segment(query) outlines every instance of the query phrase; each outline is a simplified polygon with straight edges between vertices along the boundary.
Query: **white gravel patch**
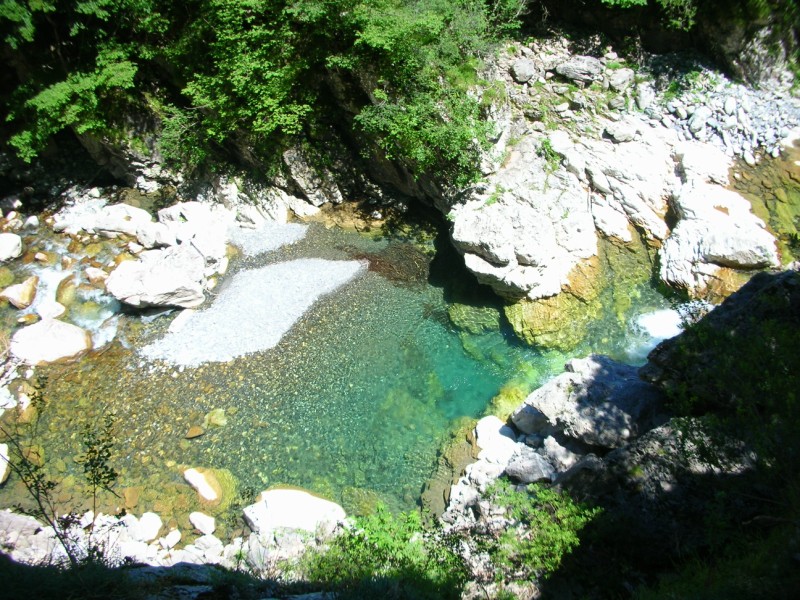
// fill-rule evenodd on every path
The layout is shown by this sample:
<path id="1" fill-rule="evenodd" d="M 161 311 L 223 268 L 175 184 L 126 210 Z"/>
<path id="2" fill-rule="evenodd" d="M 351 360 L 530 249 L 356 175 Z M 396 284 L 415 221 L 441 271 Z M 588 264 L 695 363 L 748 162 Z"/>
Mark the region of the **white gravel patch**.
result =
<path id="1" fill-rule="evenodd" d="M 365 270 L 366 264 L 359 261 L 338 261 L 310 258 L 279 263 L 237 273 L 209 308 L 197 312 L 186 320 L 180 330 L 171 333 L 141 349 L 140 354 L 149 359 L 160 359 L 176 365 L 195 367 L 207 362 L 226 362 L 240 356 L 274 347 L 289 330 L 320 297 L 337 289 Z"/>
<path id="2" fill-rule="evenodd" d="M 239 227 L 231 227 L 228 233 L 230 242 L 241 250 L 244 255 L 249 257 L 273 251 L 282 246 L 294 243 L 302 239 L 305 235 L 308 229 L 307 225 L 292 223 L 287 224 L 266 222 L 256 229 L 247 229 Z"/>

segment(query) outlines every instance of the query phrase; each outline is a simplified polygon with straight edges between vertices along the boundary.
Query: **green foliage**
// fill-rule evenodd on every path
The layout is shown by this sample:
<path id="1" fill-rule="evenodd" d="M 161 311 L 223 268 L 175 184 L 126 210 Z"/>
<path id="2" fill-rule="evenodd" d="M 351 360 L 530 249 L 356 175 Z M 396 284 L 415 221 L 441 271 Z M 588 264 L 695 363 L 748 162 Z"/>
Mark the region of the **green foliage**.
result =
<path id="1" fill-rule="evenodd" d="M 479 83 L 480 58 L 494 42 L 518 27 L 527 0 L 292 0 L 192 0 L 178 5 L 162 0 L 86 0 L 77 2 L 5 0 L 0 7 L 0 32 L 10 49 L 11 63 L 31 66 L 17 71 L 21 81 L 10 97 L 6 120 L 12 124 L 11 145 L 26 161 L 34 157 L 54 135 L 65 129 L 118 139 L 125 130 L 126 117 L 143 107 L 156 107 L 164 127 L 161 148 L 168 160 L 196 169 L 225 152 L 247 157 L 252 164 L 267 165 L 299 136 L 312 137 L 331 123 L 330 75 L 352 86 L 355 120 L 348 116 L 364 146 L 402 162 L 415 174 L 431 173 L 445 183 L 463 183 L 473 178 L 477 155 L 489 132 L 478 101 L 468 91 Z"/>
<path id="2" fill-rule="evenodd" d="M 393 516 L 383 505 L 372 515 L 357 519 L 353 528 L 338 535 L 327 550 L 306 557 L 305 573 L 308 580 L 334 590 L 339 598 L 384 598 L 457 599 L 466 581 L 467 571 L 455 548 L 455 542 L 445 537 L 433 526 L 424 526 L 420 513 L 414 511 Z"/>
<path id="3" fill-rule="evenodd" d="M 523 580 L 532 581 L 537 578 L 547 576 L 558 568 L 564 556 L 580 544 L 579 532 L 600 513 L 600 509 L 590 509 L 571 500 L 568 496 L 536 484 L 532 484 L 522 491 L 515 490 L 507 480 L 498 480 L 487 492 L 487 496 L 493 504 L 506 507 L 506 515 L 516 524 L 502 532 L 499 538 L 488 543 L 488 550 L 493 563 L 497 569 L 497 578 L 501 580 Z"/>

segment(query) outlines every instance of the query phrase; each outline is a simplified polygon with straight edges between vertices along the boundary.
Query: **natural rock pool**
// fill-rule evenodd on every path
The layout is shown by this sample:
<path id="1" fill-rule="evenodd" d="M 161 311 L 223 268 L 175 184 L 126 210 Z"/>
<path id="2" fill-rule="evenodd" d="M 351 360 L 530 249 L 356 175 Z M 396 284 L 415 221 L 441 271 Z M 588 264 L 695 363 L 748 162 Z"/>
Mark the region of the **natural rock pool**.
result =
<path id="1" fill-rule="evenodd" d="M 139 350 L 163 337 L 174 315 L 147 319 L 135 314 L 122 317 L 116 341 L 75 364 L 37 369 L 48 378 L 35 443 L 46 459 L 46 468 L 64 482 L 57 498 L 65 507 L 85 507 L 82 472 L 74 460 L 82 451 L 82 427 L 98 423 L 107 412 L 116 416 L 113 464 L 121 473 L 115 489 L 121 497 L 106 496 L 105 512 L 124 506 L 137 514 L 151 509 L 182 529 L 189 529 L 188 514 L 197 509 L 222 517 L 222 528 L 234 526 L 241 505 L 250 503 L 259 491 L 275 485 L 301 486 L 341 503 L 349 513 L 366 512 L 379 500 L 395 510 L 415 507 L 444 443 L 463 420 L 486 412 L 492 399 L 509 380 L 528 391 L 562 368 L 567 355 L 523 347 L 499 321 L 500 306 L 481 293 L 464 296 L 459 290 L 476 288 L 442 234 L 411 242 L 402 236 L 365 235 L 312 223 L 304 239 L 268 254 L 234 259 L 221 289 L 247 270 L 298 259 L 361 260 L 371 265 L 344 285 L 316 302 L 273 348 L 229 360 L 185 367 L 143 357 Z M 615 293 L 628 299 L 622 312 L 612 293 L 577 354 L 594 351 L 633 361 L 638 361 L 655 341 L 636 321 L 641 315 L 665 308 L 669 304 L 645 283 Z M 185 342 L 211 349 L 251 332 L 257 308 L 269 292 L 255 284 L 237 299 L 241 307 L 221 333 Z M 217 507 L 202 506 L 195 491 L 183 480 L 182 471 L 192 466 L 215 469 L 227 498 Z M 10 481 L 0 493 L 0 504 L 9 506 L 27 501 L 20 483 Z M 203 427 L 205 434 L 187 440 L 191 428 Z"/>

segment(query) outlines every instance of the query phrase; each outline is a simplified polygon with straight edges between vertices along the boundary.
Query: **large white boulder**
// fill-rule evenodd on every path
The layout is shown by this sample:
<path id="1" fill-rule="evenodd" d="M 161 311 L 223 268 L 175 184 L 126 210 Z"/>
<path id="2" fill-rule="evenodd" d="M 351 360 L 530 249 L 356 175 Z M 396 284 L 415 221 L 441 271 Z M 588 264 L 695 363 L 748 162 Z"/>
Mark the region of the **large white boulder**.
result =
<path id="1" fill-rule="evenodd" d="M 260 534 L 278 529 L 299 529 L 315 533 L 319 528 L 331 528 L 346 518 L 345 510 L 339 505 L 301 490 L 293 489 L 273 489 L 261 493 L 259 501 L 244 508 L 244 518 L 255 534 Z"/>
<path id="2" fill-rule="evenodd" d="M 505 164 L 486 184 L 476 187 L 465 202 L 454 207 L 450 215 L 453 221 L 452 239 L 456 248 L 464 255 L 466 267 L 481 281 L 502 295 L 535 299 L 555 295 L 567 281 L 570 273 L 580 261 L 595 255 L 597 251 L 597 239 L 587 190 L 575 174 L 564 170 L 550 172 L 541 156 L 540 146 L 544 141 L 527 135 L 515 147 Z"/>
<path id="3" fill-rule="evenodd" d="M 22 240 L 19 235 L 12 233 L 0 233 L 0 261 L 4 262 L 19 257 L 22 253 Z"/>
<path id="4" fill-rule="evenodd" d="M 205 261 L 202 255 L 187 243 L 161 250 L 143 251 L 138 260 L 123 262 L 110 274 L 106 282 L 106 290 L 121 301 L 134 306 L 175 306 L 187 308 L 196 307 L 204 301 Z"/>
<path id="5" fill-rule="evenodd" d="M 92 229 L 101 234 L 113 234 L 122 233 L 127 235 L 136 236 L 138 229 L 144 225 L 152 222 L 152 217 L 148 212 L 142 209 L 125 204 L 115 204 L 117 205 L 106 206 L 98 213 Z"/>
<path id="6" fill-rule="evenodd" d="M 10 462 L 9 449 L 8 445 L 4 443 L 0 443 L 0 484 L 4 483 L 8 478 L 10 474 L 11 469 L 9 463 Z"/>
<path id="7" fill-rule="evenodd" d="M 31 365 L 39 365 L 78 358 L 93 348 L 91 334 L 80 327 L 54 319 L 43 319 L 42 321 L 19 330 L 12 337 L 10 347 L 11 354 L 17 358 Z"/>

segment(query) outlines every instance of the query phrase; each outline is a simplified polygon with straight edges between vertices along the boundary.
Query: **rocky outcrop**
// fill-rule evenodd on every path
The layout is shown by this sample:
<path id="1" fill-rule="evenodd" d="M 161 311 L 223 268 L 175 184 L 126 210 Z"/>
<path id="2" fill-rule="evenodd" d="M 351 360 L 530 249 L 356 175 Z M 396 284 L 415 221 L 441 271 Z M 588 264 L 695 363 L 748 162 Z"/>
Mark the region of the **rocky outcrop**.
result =
<path id="1" fill-rule="evenodd" d="M 523 139 L 513 150 L 504 167 L 485 185 L 474 188 L 468 201 L 453 207 L 450 214 L 453 223 L 452 238 L 455 245 L 464 255 L 467 268 L 475 274 L 481 282 L 490 285 L 500 294 L 509 297 L 541 298 L 557 294 L 579 261 L 590 258 L 598 249 L 587 193 L 573 174 L 565 171 L 550 173 L 541 154 L 541 140 L 531 136 Z"/>
<path id="2" fill-rule="evenodd" d="M 520 432 L 544 437 L 556 434 L 565 436 L 588 447 L 616 448 L 626 444 L 640 432 L 652 428 L 657 416 L 662 398 L 661 393 L 657 388 L 639 379 L 637 368 L 617 362 L 603 356 L 592 355 L 584 359 L 572 359 L 565 365 L 565 372 L 534 391 L 512 415 L 511 420 Z"/>
<path id="3" fill-rule="evenodd" d="M 719 86 L 705 100 L 697 95 L 674 98 L 665 105 L 658 99 L 658 82 L 644 80 L 634 85 L 634 71 L 620 65 L 621 58 L 611 51 L 601 58 L 571 55 L 562 46 L 542 42 L 520 48 L 514 58 L 500 57 L 490 76 L 501 81 L 508 95 L 506 102 L 489 110 L 499 132 L 495 146 L 482 163 L 486 181 L 472 187 L 447 207 L 455 247 L 463 254 L 466 267 L 500 295 L 515 302 L 505 310 L 516 331 L 525 341 L 569 350 L 580 335 L 565 336 L 565 323 L 578 322 L 614 275 L 604 281 L 596 261 L 599 237 L 630 246 L 642 237 L 659 250 L 660 278 L 664 283 L 696 297 L 716 299 L 733 291 L 746 278 L 738 273 L 778 266 L 779 261 L 774 237 L 751 211 L 746 200 L 725 188 L 733 154 L 745 155 L 758 145 L 778 153 L 777 139 L 789 134 L 788 124 L 800 124 L 800 106 L 777 95 L 756 100 L 740 89 Z M 769 131 L 767 117 L 754 108 L 764 102 L 782 116 Z M 596 81 L 609 91 L 609 96 L 599 95 L 598 86 L 580 89 L 559 83 L 558 77 L 584 85 Z M 643 113 L 632 112 L 634 102 Z"/>

